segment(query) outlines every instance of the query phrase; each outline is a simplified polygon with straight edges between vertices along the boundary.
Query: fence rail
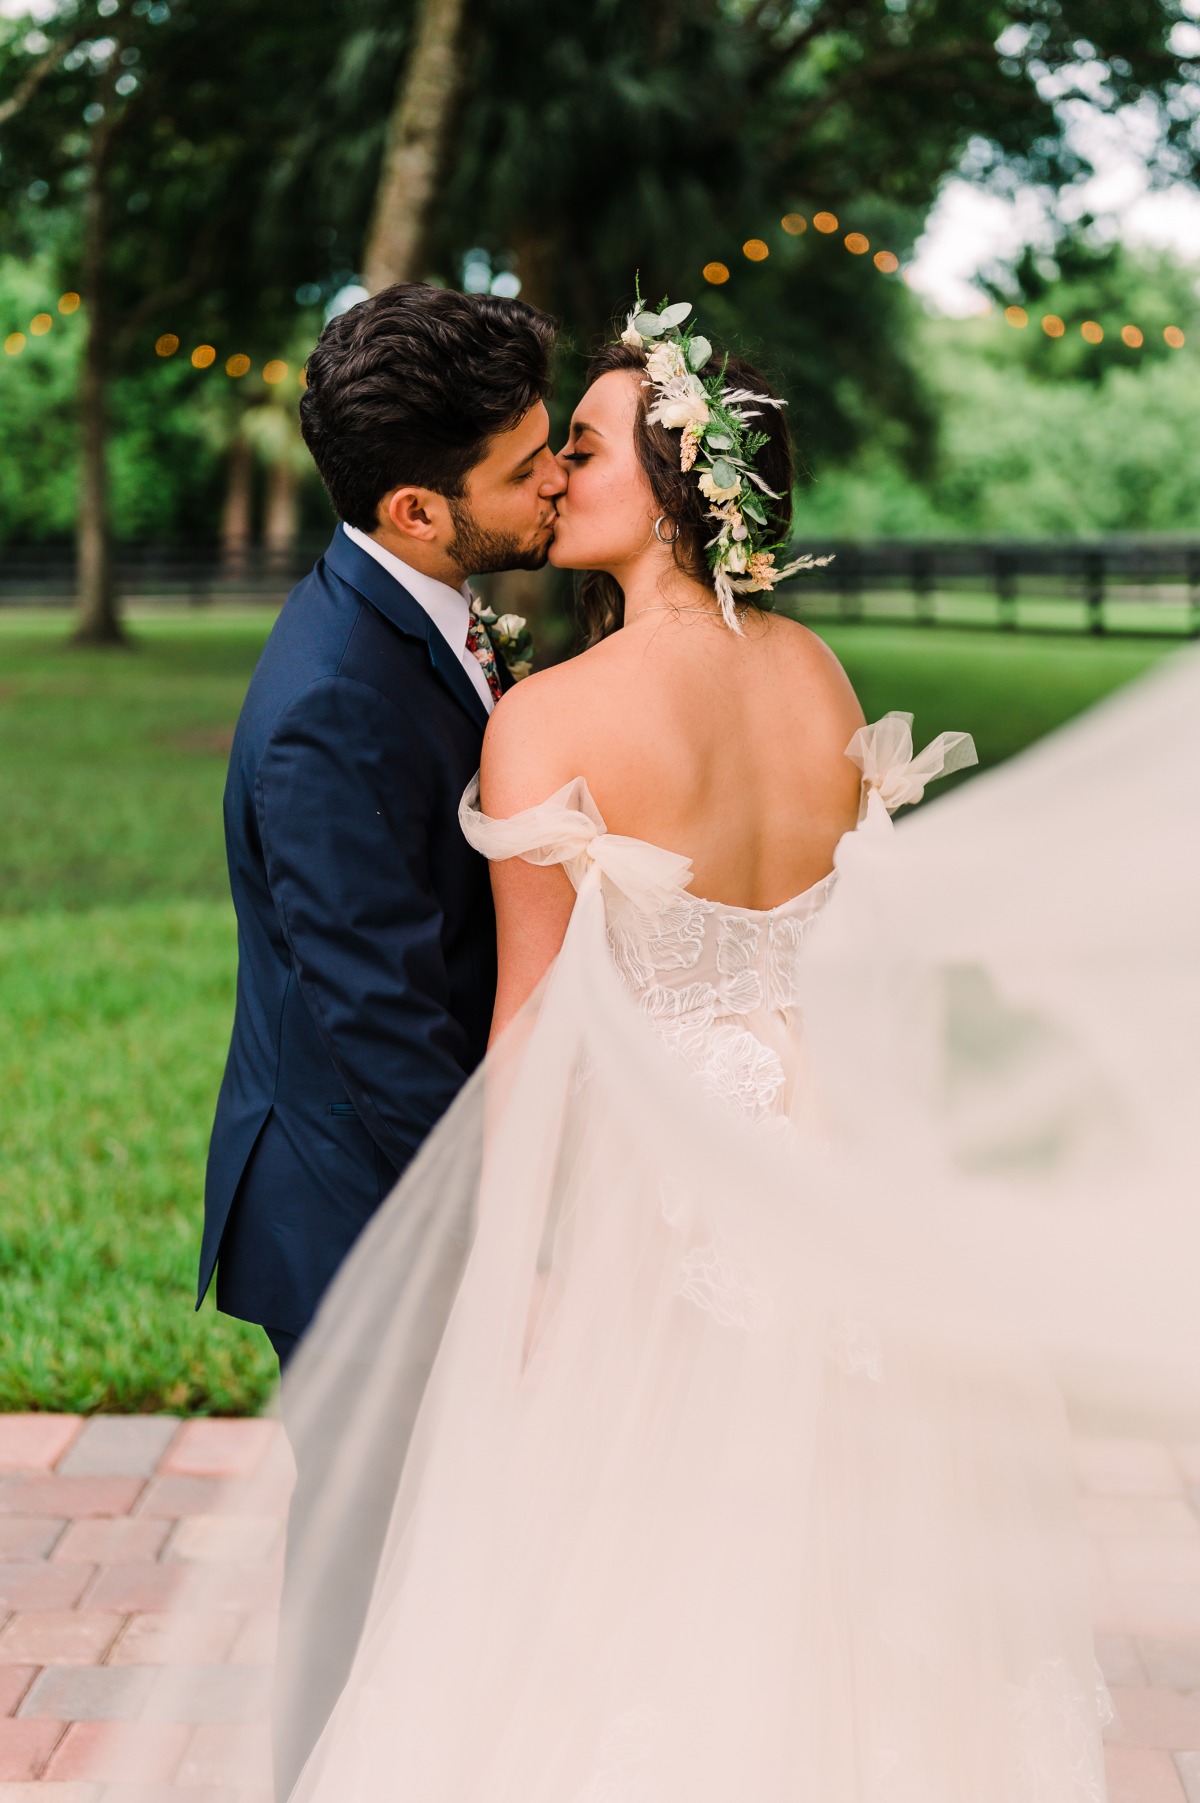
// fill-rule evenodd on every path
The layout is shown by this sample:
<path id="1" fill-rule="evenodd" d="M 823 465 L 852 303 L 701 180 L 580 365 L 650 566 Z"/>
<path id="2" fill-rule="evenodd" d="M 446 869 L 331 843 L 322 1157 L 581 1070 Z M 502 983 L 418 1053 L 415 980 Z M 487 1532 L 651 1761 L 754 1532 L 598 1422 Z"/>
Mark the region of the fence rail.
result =
<path id="1" fill-rule="evenodd" d="M 795 547 L 795 551 L 834 552 L 834 563 L 787 586 L 788 604 L 801 618 L 903 620 L 926 624 L 974 625 L 1013 630 L 1069 630 L 1106 633 L 1200 636 L 1200 537 L 1186 540 L 1114 538 L 1092 541 L 860 541 Z"/>
<path id="2" fill-rule="evenodd" d="M 1200 636 L 1200 539 L 1112 539 L 1089 541 L 853 541 L 796 546 L 795 551 L 834 552 L 834 563 L 786 586 L 786 603 L 801 619 L 910 622 L 1034 631 L 1082 631 L 1097 634 Z M 215 548 L 128 547 L 117 554 L 117 585 L 124 600 L 203 607 L 214 603 L 277 604 L 324 547 L 315 541 L 285 553 L 254 549 L 232 557 Z M 71 604 L 76 570 L 71 552 L 59 547 L 0 548 L 0 606 Z"/>

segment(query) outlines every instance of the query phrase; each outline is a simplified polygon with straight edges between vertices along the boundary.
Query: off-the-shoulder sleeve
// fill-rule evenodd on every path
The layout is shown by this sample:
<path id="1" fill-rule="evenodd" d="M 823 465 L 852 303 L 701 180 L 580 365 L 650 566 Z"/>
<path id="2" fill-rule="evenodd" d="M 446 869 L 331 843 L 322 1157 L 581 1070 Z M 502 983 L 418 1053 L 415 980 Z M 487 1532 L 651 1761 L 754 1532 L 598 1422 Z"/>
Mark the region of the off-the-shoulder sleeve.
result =
<path id="1" fill-rule="evenodd" d="M 943 732 L 918 755 L 913 755 L 912 713 L 890 712 L 876 722 L 859 729 L 848 745 L 846 755 L 862 770 L 861 818 L 866 814 L 874 797 L 891 815 L 902 805 L 920 802 L 929 782 L 979 762 L 971 735 L 961 732 Z"/>
<path id="2" fill-rule="evenodd" d="M 464 792 L 459 809 L 459 822 L 469 843 L 489 860 L 500 861 L 519 856 L 536 865 L 571 864 L 580 859 L 596 836 L 607 830 L 582 776 L 571 780 L 543 802 L 505 819 L 488 816 L 479 807 L 480 787 L 477 774 Z"/>
<path id="3" fill-rule="evenodd" d="M 504 819 L 487 816 L 479 808 L 479 782 L 476 776 L 468 786 L 460 802 L 459 817 L 464 834 L 473 847 L 493 862 L 518 857 L 537 865 L 561 864 L 578 891 L 590 873 L 604 879 L 640 909 L 653 910 L 692 881 L 691 864 L 686 857 L 637 839 L 609 832 L 583 777 L 572 779 L 544 802 Z"/>

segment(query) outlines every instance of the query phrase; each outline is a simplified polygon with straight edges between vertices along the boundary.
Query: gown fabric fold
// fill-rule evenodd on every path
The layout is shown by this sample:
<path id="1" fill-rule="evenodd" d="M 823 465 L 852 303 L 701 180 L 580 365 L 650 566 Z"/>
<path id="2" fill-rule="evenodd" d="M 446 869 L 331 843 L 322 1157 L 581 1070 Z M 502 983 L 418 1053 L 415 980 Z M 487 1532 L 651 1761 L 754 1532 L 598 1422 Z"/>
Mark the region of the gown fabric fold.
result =
<path id="1" fill-rule="evenodd" d="M 1193 655 L 894 831 L 889 814 L 975 754 L 963 735 L 946 735 L 914 759 L 908 716 L 890 715 L 851 742 L 863 779 L 861 818 L 822 884 L 768 912 L 694 898 L 686 857 L 608 832 L 582 778 L 512 820 L 487 819 L 468 790 L 462 827 L 485 856 L 564 865 L 578 896 L 558 960 L 362 1238 L 289 1373 L 288 1427 L 300 1464 L 329 1476 L 294 1530 L 279 1687 L 284 1718 L 323 1642 L 358 1639 L 351 1676 L 293 1793 L 293 1803 L 790 1803 L 1101 1803 L 1100 1686 L 1070 1476 L 1067 1404 L 1122 1425 L 1196 1418 L 1200 1345 L 1181 1261 L 1197 1253 L 1195 1147 L 1173 1112 L 1196 1084 L 1200 893 L 1194 786 L 1200 663 Z M 370 1598 L 362 1631 L 332 1577 L 331 1547 L 358 1561 Z"/>

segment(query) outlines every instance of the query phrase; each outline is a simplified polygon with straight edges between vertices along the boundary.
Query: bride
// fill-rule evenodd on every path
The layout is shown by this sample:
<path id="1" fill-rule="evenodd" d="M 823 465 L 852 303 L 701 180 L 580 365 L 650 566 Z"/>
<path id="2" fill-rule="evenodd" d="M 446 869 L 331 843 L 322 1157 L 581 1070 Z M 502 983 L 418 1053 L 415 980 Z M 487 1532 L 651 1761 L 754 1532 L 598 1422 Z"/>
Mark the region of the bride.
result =
<path id="1" fill-rule="evenodd" d="M 1006 999 L 999 965 L 964 938 L 947 985 L 940 960 L 955 931 L 936 896 L 968 882 L 958 847 L 1005 842 L 1002 817 L 973 834 L 971 797 L 953 798 L 894 839 L 888 814 L 975 753 L 954 733 L 914 759 L 907 715 L 867 727 L 845 673 L 815 635 L 768 610 L 790 524 L 791 462 L 781 404 L 752 367 L 715 355 L 679 306 L 632 315 L 622 341 L 599 354 L 571 425 L 553 562 L 581 570 L 589 644 L 581 657 L 523 682 L 495 712 L 461 826 L 493 865 L 500 975 L 491 1053 L 346 1266 L 290 1375 L 289 1430 L 301 1459 L 330 1473 L 319 1500 L 293 1528 L 280 1709 L 304 1715 L 305 1662 L 340 1638 L 357 1645 L 349 1678 L 291 1795 L 301 1803 L 800 1803 L 1095 1803 L 1104 1796 L 1101 1714 L 1057 1376 L 1094 1345 L 1119 1356 L 1160 1334 L 1158 1371 L 1180 1353 L 1182 1306 L 1113 1317 L 1073 1211 L 1078 1180 L 1121 1163 L 1103 1084 L 1066 1030 L 1071 956 L 1046 961 L 1044 1018 Z M 981 855 L 968 906 L 997 945 L 1029 915 Z M 330 1577 L 332 1548 L 357 1565 L 366 1612 Z M 1047 1223 L 1047 1261 L 1028 1279 L 1032 1238 Z"/>

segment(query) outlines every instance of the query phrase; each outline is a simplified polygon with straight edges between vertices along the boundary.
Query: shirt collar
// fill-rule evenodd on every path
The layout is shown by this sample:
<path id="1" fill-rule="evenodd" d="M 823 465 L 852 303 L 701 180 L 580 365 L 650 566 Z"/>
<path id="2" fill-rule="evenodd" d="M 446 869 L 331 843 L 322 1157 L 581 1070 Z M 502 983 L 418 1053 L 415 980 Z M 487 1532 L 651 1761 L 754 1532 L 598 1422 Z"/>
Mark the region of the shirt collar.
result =
<path id="1" fill-rule="evenodd" d="M 376 560 L 387 573 L 400 583 L 429 616 L 449 645 L 461 653 L 465 647 L 470 623 L 471 591 L 466 583 L 459 589 L 421 572 L 388 550 L 363 531 L 342 521 L 342 529 L 347 538 Z"/>

